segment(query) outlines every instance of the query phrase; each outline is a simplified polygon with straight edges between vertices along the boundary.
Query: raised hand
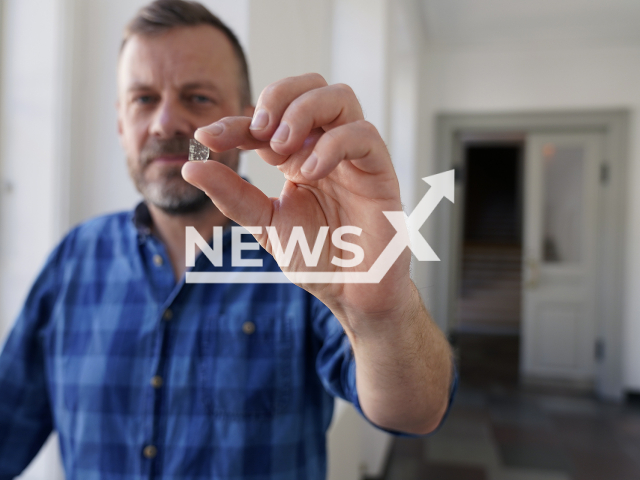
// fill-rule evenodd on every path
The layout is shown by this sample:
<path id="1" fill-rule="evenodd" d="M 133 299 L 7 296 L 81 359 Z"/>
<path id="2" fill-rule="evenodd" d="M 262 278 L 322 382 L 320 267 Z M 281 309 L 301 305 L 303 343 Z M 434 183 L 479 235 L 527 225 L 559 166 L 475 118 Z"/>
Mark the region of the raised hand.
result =
<path id="1" fill-rule="evenodd" d="M 346 85 L 328 85 L 320 75 L 309 74 L 285 79 L 266 87 L 258 101 L 253 120 L 248 117 L 228 117 L 196 132 L 196 138 L 214 151 L 221 152 L 232 148 L 255 149 L 266 162 L 279 168 L 284 174 L 286 182 L 279 198 L 268 198 L 259 189 L 243 180 L 232 170 L 217 162 L 189 163 L 182 169 L 185 179 L 204 190 L 225 216 L 244 226 L 261 228 L 261 233 L 254 235 L 264 248 L 276 258 L 284 272 L 320 271 L 325 272 L 367 272 L 396 232 L 382 212 L 402 210 L 398 183 L 388 151 L 376 128 L 364 119 L 361 107 L 353 91 Z M 379 284 L 341 284 L 299 283 L 329 306 L 343 322 L 348 322 L 349 312 L 355 311 L 369 315 L 384 314 L 401 305 L 410 293 L 409 265 L 410 253 L 406 250 Z M 269 232 L 273 226 L 283 247 L 288 244 L 291 233 L 296 226 L 303 228 L 309 245 L 313 249 L 318 233 L 328 234 L 316 267 L 308 267 L 298 247 L 288 265 L 276 253 Z M 341 227 L 356 227 L 361 235 L 345 234 L 344 239 L 363 248 L 364 258 L 360 265 L 348 267 L 354 255 L 337 248 L 331 241 L 331 234 Z"/>
<path id="2" fill-rule="evenodd" d="M 276 253 L 275 258 L 286 273 L 314 270 L 325 272 L 367 272 L 397 232 L 382 212 L 401 210 L 399 186 L 388 151 L 376 129 L 364 120 L 361 108 L 353 92 L 345 85 L 328 85 L 321 76 L 311 74 L 282 80 L 267 87 L 260 96 L 253 119 L 246 117 L 228 117 L 196 131 L 196 139 L 218 153 L 232 148 L 255 149 L 264 160 L 284 172 L 286 182 L 279 198 L 268 198 L 258 189 L 240 178 L 233 170 L 218 162 L 187 162 L 182 171 L 185 179 L 205 191 L 224 215 L 245 227 L 261 227 L 261 233 L 254 236 L 272 256 L 276 252 L 267 230 L 276 227 L 281 244 L 286 245 L 295 227 L 302 227 L 311 249 L 319 232 L 351 226 L 361 229 L 361 234 L 347 239 L 363 248 L 364 258 L 359 265 L 343 267 L 333 259 L 351 256 L 327 241 L 313 270 L 306 265 L 298 248 L 287 266 Z M 356 381 L 360 404 L 370 421 L 387 428 L 412 433 L 428 433 L 438 425 L 446 410 L 452 370 L 450 349 L 444 336 L 430 318 L 409 275 L 410 251 L 405 249 L 379 283 L 298 283 L 328 306 L 342 324 L 352 346 L 356 361 Z"/>

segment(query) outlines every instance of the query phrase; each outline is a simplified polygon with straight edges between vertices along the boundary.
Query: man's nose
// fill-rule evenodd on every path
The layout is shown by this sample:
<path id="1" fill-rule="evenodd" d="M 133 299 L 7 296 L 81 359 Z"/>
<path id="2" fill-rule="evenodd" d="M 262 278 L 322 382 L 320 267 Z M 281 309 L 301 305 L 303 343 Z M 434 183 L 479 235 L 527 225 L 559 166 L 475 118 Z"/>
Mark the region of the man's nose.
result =
<path id="1" fill-rule="evenodd" d="M 162 138 L 170 138 L 178 136 L 190 137 L 192 134 L 192 129 L 188 120 L 179 103 L 170 99 L 161 100 L 156 110 L 150 126 L 150 133 L 155 136 Z"/>

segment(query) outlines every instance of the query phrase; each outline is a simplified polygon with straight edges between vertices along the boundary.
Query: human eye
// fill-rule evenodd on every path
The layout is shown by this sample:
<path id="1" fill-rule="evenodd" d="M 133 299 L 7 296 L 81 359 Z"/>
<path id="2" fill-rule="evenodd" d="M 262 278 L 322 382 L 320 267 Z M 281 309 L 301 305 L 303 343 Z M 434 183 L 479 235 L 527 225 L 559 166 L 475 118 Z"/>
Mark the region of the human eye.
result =
<path id="1" fill-rule="evenodd" d="M 215 101 L 210 97 L 205 95 L 197 94 L 192 94 L 190 97 L 190 101 L 195 104 L 198 105 L 211 105 L 215 104 Z"/>
<path id="2" fill-rule="evenodd" d="M 146 105 L 150 105 L 154 103 L 156 99 L 153 95 L 146 94 L 142 94 L 137 96 L 134 98 L 134 103 L 144 106 Z"/>

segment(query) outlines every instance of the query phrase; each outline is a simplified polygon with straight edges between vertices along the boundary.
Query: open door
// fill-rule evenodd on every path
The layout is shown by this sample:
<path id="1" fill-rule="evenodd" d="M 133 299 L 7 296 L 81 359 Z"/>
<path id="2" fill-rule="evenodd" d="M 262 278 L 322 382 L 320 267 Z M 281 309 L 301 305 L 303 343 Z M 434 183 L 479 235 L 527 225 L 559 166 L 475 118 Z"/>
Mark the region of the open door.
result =
<path id="1" fill-rule="evenodd" d="M 599 166 L 602 159 L 603 135 L 596 133 L 578 134 L 530 134 L 527 138 L 525 161 L 525 189 L 523 255 L 525 277 L 523 283 L 521 370 L 522 377 L 567 380 L 586 384 L 594 380 L 596 347 L 596 280 L 597 228 L 599 197 Z"/>

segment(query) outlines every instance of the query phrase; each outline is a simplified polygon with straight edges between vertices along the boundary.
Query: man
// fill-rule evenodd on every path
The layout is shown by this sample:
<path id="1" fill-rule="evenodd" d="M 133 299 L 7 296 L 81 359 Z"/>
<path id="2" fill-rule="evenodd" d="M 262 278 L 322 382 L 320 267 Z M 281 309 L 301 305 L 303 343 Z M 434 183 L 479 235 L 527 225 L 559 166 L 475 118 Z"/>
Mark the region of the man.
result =
<path id="1" fill-rule="evenodd" d="M 248 72 L 243 52 L 232 32 L 199 4 L 177 0 L 159 0 L 142 9 L 126 29 L 118 67 L 118 128 L 132 178 L 145 200 L 134 211 L 100 217 L 74 228 L 53 252 L 32 289 L 0 356 L 0 480 L 13 478 L 28 464 L 52 429 L 58 430 L 66 479 L 189 478 L 322 479 L 326 471 L 325 433 L 332 415 L 333 395 L 350 400 L 371 423 L 390 431 L 426 435 L 441 423 L 450 402 L 452 367 L 448 343 L 428 315 L 409 276 L 410 253 L 406 250 L 378 284 L 186 284 L 185 230 L 190 227 L 212 242 L 213 227 L 225 227 L 223 266 L 215 267 L 203 254 L 198 257 L 192 272 L 254 270 L 230 265 L 231 224 L 262 227 L 256 238 L 264 249 L 243 251 L 243 257 L 262 261 L 262 271 L 279 271 L 266 227 L 276 227 L 285 245 L 294 226 L 302 226 L 307 237 L 313 239 L 322 227 L 358 226 L 365 261 L 345 271 L 367 271 L 396 232 L 381 212 L 401 209 L 398 184 L 388 153 L 375 128 L 365 121 L 355 96 L 347 86 L 329 85 L 319 75 L 305 75 L 276 82 L 263 91 L 254 110 L 250 103 Z M 270 199 L 237 175 L 238 149 L 256 149 L 263 159 L 283 171 L 287 182 L 279 199 Z M 217 162 L 186 163 L 188 140 L 194 136 L 214 151 Z M 333 258 L 349 257 L 328 242 L 320 254 L 317 271 L 340 271 Z M 286 272 L 305 271 L 302 255 L 296 251 Z"/>

